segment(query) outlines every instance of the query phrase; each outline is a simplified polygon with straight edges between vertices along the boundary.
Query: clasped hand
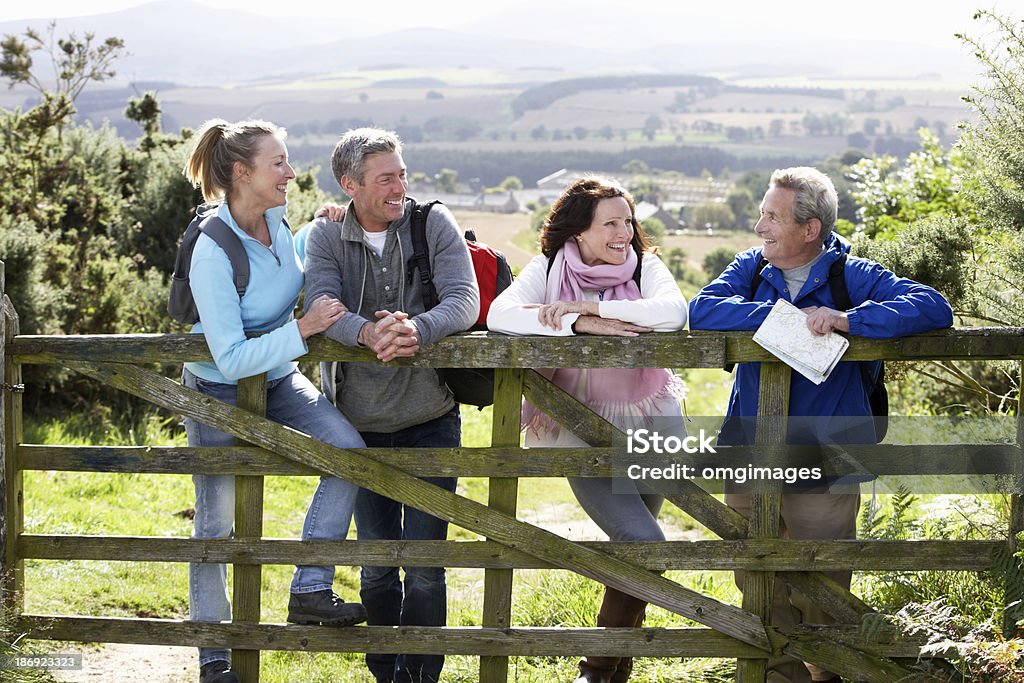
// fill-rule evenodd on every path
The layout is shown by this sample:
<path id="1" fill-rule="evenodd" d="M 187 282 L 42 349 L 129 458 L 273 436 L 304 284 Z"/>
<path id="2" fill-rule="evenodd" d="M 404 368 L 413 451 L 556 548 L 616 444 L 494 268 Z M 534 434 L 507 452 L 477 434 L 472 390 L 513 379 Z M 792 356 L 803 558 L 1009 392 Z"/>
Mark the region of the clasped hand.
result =
<path id="1" fill-rule="evenodd" d="M 390 312 L 385 310 L 381 310 L 374 313 L 378 319 L 376 323 L 370 322 L 365 323 L 358 334 L 358 342 L 376 353 L 378 359 L 385 362 L 401 356 L 414 356 L 420 348 L 421 339 L 416 325 L 405 312 L 401 311 Z"/>

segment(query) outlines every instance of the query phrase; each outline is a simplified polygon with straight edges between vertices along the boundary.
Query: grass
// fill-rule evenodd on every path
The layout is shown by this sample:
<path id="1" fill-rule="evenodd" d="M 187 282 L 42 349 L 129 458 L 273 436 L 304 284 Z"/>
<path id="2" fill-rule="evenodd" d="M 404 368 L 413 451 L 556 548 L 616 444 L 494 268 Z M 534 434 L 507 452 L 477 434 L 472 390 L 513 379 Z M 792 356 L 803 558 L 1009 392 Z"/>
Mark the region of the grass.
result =
<path id="1" fill-rule="evenodd" d="M 27 533 L 130 535 L 188 537 L 192 524 L 181 512 L 193 506 L 193 488 L 189 476 L 60 472 L 25 472 L 25 524 Z M 34 561 L 26 561 L 26 611 L 36 613 L 181 619 L 187 615 L 187 565 L 180 563 Z M 886 521 L 874 525 L 868 535 L 943 538 L 980 537 L 1006 525 L 998 495 L 983 498 L 919 495 L 904 505 L 893 496 L 883 498 L 877 515 Z M 857 573 L 854 590 L 874 604 L 895 608 L 913 599 L 922 602 L 941 594 L 979 620 L 991 617 L 1002 596 L 991 575 L 958 572 Z M 513 593 L 513 625 L 592 627 L 601 596 L 601 586 L 570 572 L 551 570 L 517 570 Z M 34 443 L 184 445 L 184 437 L 173 423 L 153 416 L 130 428 L 94 429 L 67 419 L 27 424 L 27 441 Z M 360 654 L 267 652 L 262 655 L 261 678 L 265 681 L 370 681 Z M 519 517 L 560 533 L 588 529 L 589 522 L 563 479 L 527 478 L 520 482 Z M 267 477 L 265 485 L 265 537 L 298 538 L 303 514 L 317 481 L 311 477 Z M 733 661 L 701 658 L 675 659 L 638 658 L 633 681 L 726 681 L 734 675 Z M 681 370 L 690 388 L 685 404 L 688 416 L 714 416 L 723 414 L 732 378 L 721 370 Z M 448 624 L 455 626 L 479 626 L 484 570 L 452 569 L 448 573 L 449 597 Z M 527 683 L 573 679 L 576 657 L 517 657 L 510 660 L 510 680 Z M 741 599 L 729 572 L 669 572 L 668 577 L 691 589 L 730 604 L 738 605 Z M 263 582 L 262 621 L 283 622 L 292 566 L 265 566 Z M 466 446 L 483 447 L 490 444 L 491 410 L 463 409 L 463 436 Z M 661 522 L 676 537 L 712 537 L 673 505 L 664 506 Z M 477 657 L 450 656 L 441 681 L 452 683 L 477 681 Z M 358 599 L 358 568 L 338 566 L 335 589 L 346 599 Z M 693 626 L 682 617 L 658 608 L 649 608 L 647 626 Z M 482 503 L 487 499 L 487 481 L 480 478 L 461 478 L 458 492 Z M 453 526 L 448 533 L 450 539 L 475 539 L 477 535 Z M 22 648 L 53 651 L 55 643 L 19 643 Z M 896 423 L 893 437 L 915 439 L 915 433 Z M 64 651 L 81 651 L 85 645 L 71 644 Z M 0 623 L 0 647 L 5 634 Z"/>
<path id="2" fill-rule="evenodd" d="M 75 472 L 25 472 L 25 527 L 27 533 L 127 535 L 189 537 L 192 523 L 184 514 L 195 502 L 191 478 L 184 475 L 108 474 Z M 148 563 L 27 560 L 25 610 L 30 613 L 181 619 L 187 616 L 187 565 L 180 563 Z M 514 593 L 514 624 L 592 626 L 601 592 L 600 585 L 567 571 L 517 571 Z M 74 445 L 185 445 L 184 435 L 169 421 L 153 416 L 130 428 L 99 428 L 64 418 L 26 425 L 26 442 Z M 265 681 L 369 681 L 361 654 L 267 652 L 262 655 L 261 678 Z M 550 526 L 590 524 L 564 479 L 525 479 L 520 482 L 519 515 Z M 265 537 L 298 538 L 303 514 L 317 481 L 311 477 L 266 477 L 265 484 Z M 712 660 L 639 659 L 633 681 L 724 681 L 732 672 L 732 662 Z M 482 606 L 483 569 L 452 569 L 448 571 L 450 625 L 479 626 Z M 513 658 L 510 664 L 511 680 L 539 683 L 573 678 L 576 658 Z M 264 566 L 261 615 L 264 622 L 283 623 L 292 566 Z M 478 448 L 490 445 L 491 409 L 463 408 L 463 442 Z M 448 656 L 442 680 L 448 683 L 477 680 L 477 657 Z M 722 573 L 712 578 L 698 574 L 683 579 L 690 585 L 737 600 L 730 576 Z M 335 588 L 345 599 L 358 599 L 358 567 L 338 567 Z M 488 482 L 481 478 L 461 478 L 458 493 L 485 503 Z M 686 622 L 676 615 L 652 607 L 648 623 L 655 626 L 680 625 Z M 664 522 L 685 530 L 697 526 L 688 516 L 666 505 Z M 461 540 L 476 539 L 476 535 L 452 525 L 448 538 Z M 38 647 L 50 650 L 56 645 L 38 640 Z M 86 646 L 71 644 L 71 652 Z"/>

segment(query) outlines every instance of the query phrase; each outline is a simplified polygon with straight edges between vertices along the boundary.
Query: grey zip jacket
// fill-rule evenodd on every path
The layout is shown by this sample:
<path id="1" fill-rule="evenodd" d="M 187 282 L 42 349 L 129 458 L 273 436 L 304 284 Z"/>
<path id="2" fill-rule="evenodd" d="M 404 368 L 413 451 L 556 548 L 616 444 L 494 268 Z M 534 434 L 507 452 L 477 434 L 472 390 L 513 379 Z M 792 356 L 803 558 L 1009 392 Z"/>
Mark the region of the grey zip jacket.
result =
<path id="1" fill-rule="evenodd" d="M 468 249 L 451 212 L 442 205 L 434 205 L 428 216 L 426 231 L 433 280 L 440 304 L 425 312 L 422 289 L 417 271 L 410 279 L 409 263 L 413 254 L 410 227 L 413 200 L 407 196 L 403 218 L 390 224 L 381 258 L 364 241 L 364 233 L 351 203 L 341 224 L 320 217 L 311 226 L 305 250 L 305 307 L 324 294 L 341 300 L 350 311 L 325 331 L 328 337 L 350 346 L 358 346 L 357 336 L 365 322 L 376 322 L 375 310 L 402 311 L 407 312 L 421 333 L 421 349 L 448 335 L 465 330 L 476 321 L 480 305 L 477 284 Z M 432 368 L 400 368 L 373 362 L 321 363 L 322 390 L 359 431 L 389 433 L 420 424 L 444 415 L 455 405 L 447 387 L 439 383 L 437 374 Z"/>

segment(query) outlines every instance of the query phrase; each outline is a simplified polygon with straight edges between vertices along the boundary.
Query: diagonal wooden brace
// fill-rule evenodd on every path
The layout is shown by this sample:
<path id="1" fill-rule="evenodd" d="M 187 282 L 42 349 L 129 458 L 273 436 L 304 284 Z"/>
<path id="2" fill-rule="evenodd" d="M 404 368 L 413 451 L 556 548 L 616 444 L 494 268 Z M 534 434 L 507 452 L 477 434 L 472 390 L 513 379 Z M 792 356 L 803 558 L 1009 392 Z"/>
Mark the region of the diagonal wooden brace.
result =
<path id="1" fill-rule="evenodd" d="M 768 652 L 774 650 L 767 630 L 759 618 L 740 609 L 711 599 L 633 564 L 571 542 L 559 536 L 427 483 L 401 470 L 373 459 L 362 449 L 339 449 L 225 403 L 212 399 L 153 372 L 129 364 L 67 362 L 67 367 L 165 408 L 192 418 L 290 459 L 414 507 L 548 562 L 628 593 L 703 624 L 743 642 Z M 772 640 L 778 642 L 783 638 L 772 630 Z"/>

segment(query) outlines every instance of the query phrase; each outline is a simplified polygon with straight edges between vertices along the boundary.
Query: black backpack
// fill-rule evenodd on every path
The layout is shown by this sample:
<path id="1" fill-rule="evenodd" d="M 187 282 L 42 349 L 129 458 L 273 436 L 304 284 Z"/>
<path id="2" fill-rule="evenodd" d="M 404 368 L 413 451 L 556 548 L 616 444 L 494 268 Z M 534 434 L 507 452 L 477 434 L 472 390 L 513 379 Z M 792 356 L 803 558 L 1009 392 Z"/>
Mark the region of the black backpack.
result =
<path id="1" fill-rule="evenodd" d="M 887 389 L 885 383 L 884 361 L 863 361 L 859 363 L 864 384 L 868 391 L 869 402 L 874 418 L 875 431 L 877 442 L 882 441 L 887 433 L 889 408 Z M 845 276 L 846 254 L 842 254 L 830 267 L 828 277 L 828 284 L 836 310 L 846 311 L 854 307 L 849 292 Z M 769 262 L 762 256 L 752 279 L 749 299 L 753 300 L 757 290 L 763 281 L 762 271 Z"/>
<path id="2" fill-rule="evenodd" d="M 204 233 L 214 240 L 226 253 L 232 268 L 234 285 L 240 300 L 245 293 L 250 279 L 250 266 L 248 256 L 242 243 L 235 232 L 222 220 L 216 216 L 216 206 L 204 204 L 197 207 L 196 216 L 187 227 L 179 244 L 169 291 L 167 307 L 169 315 L 178 322 L 191 325 L 199 321 L 199 315 L 194 301 L 190 283 L 191 258 L 200 233 Z"/>
<path id="3" fill-rule="evenodd" d="M 476 240 L 472 230 L 466 230 L 465 235 L 481 292 L 481 312 L 477 322 L 469 330 L 482 330 L 486 328 L 481 321 L 486 321 L 487 308 L 492 300 L 512 283 L 513 275 L 505 257 L 502 253 Z M 434 307 L 440 302 L 432 278 L 426 234 L 426 222 L 431 208 L 440 202 L 435 200 L 424 204 L 414 203 L 411 219 L 411 236 L 414 252 L 407 264 L 407 277 L 411 283 L 416 270 L 422 286 L 425 311 Z M 493 403 L 494 371 L 489 368 L 446 368 L 437 370 L 440 382 L 448 386 L 457 402 L 482 408 Z"/>

